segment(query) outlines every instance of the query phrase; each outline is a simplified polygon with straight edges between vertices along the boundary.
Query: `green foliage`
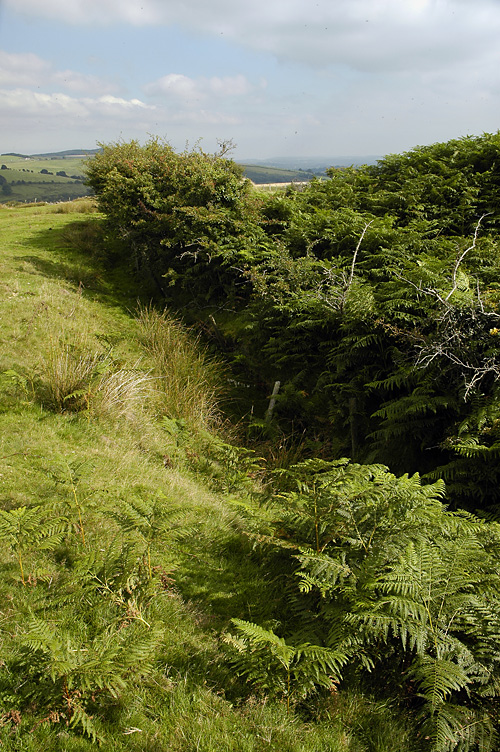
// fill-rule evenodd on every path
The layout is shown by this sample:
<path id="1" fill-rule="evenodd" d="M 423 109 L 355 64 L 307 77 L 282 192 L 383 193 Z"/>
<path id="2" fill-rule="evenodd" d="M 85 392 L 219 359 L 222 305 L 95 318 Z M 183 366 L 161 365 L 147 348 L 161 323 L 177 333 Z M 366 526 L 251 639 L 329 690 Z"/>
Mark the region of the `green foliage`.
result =
<path id="1" fill-rule="evenodd" d="M 179 155 L 155 140 L 141 148 L 135 143 L 110 145 L 88 165 L 90 178 L 111 226 L 126 236 L 138 269 L 147 266 L 159 292 L 198 321 L 234 366 L 235 379 L 260 390 L 259 407 L 247 405 L 253 423 L 263 417 L 265 397 L 278 379 L 282 386 L 273 417 L 286 432 L 309 430 L 334 458 L 348 454 L 355 460 L 388 463 L 395 472 L 435 473 L 453 460 L 448 439 L 462 421 L 473 415 L 473 397 L 482 393 L 489 399 L 500 372 L 495 338 L 499 323 L 497 215 L 498 173 L 495 165 L 500 145 L 498 133 L 414 149 L 404 155 L 391 155 L 374 166 L 329 171 L 329 179 L 268 196 L 251 196 L 229 160 L 195 151 Z M 463 487 L 452 500 L 476 509 L 478 501 Z M 493 482 L 480 502 L 486 506 L 497 503 Z"/>
<path id="2" fill-rule="evenodd" d="M 20 708 L 27 702 L 32 702 L 39 711 L 51 714 L 51 721 L 66 721 L 70 728 L 80 728 L 95 741 L 100 738 L 99 728 L 92 717 L 92 708 L 99 705 L 99 696 L 107 695 L 115 699 L 131 684 L 152 671 L 151 656 L 160 635 L 135 624 L 126 628 L 110 628 L 97 635 L 93 639 L 82 642 L 70 627 L 35 618 L 28 622 L 25 632 L 18 638 L 18 657 L 10 669 L 24 679 L 22 686 L 17 688 Z"/>
<path id="3" fill-rule="evenodd" d="M 417 712 L 436 752 L 459 749 L 494 750 L 496 706 L 500 686 L 497 644 L 499 633 L 496 552 L 500 543 L 500 526 L 488 525 L 470 515 L 446 512 L 440 500 L 445 490 L 442 482 L 422 487 L 418 476 L 397 478 L 381 465 L 355 465 L 345 460 L 334 462 L 309 460 L 278 474 L 284 491 L 276 497 L 271 508 L 273 534 L 257 539 L 276 553 L 272 561 L 281 561 L 282 576 L 289 600 L 286 639 L 256 627 L 239 625 L 247 641 L 239 647 L 243 654 L 237 661 L 238 669 L 252 681 L 258 683 L 273 650 L 264 646 L 275 641 L 278 652 L 274 659 L 288 671 L 294 651 L 311 644 L 335 656 L 337 681 L 342 678 L 346 664 L 382 677 L 391 663 L 404 669 L 391 688 L 394 693 L 404 685 L 415 694 Z M 307 651 L 301 655 L 317 673 L 316 686 L 324 685 L 334 668 L 317 665 L 314 652 L 306 659 Z M 283 569 L 284 556 L 289 568 Z"/>
<path id="4" fill-rule="evenodd" d="M 9 546 L 15 551 L 19 565 L 22 584 L 26 586 L 25 572 L 23 566 L 23 559 L 26 551 L 30 549 L 39 551 L 52 550 L 62 541 L 63 537 L 64 522 L 63 518 L 47 518 L 47 511 L 41 506 L 29 508 L 25 506 L 21 506 L 8 511 L 0 509 L 0 540 L 6 541 Z"/>
<path id="5" fill-rule="evenodd" d="M 246 679 L 259 691 L 248 702 L 286 710 L 289 725 L 299 727 L 302 712 L 311 720 L 309 748 L 333 747 L 320 730 L 337 728 L 348 691 L 375 694 L 420 734 L 398 745 L 379 721 L 370 740 L 367 720 L 350 721 L 339 748 L 420 748 L 437 752 L 495 749 L 498 720 L 498 526 L 467 513 L 445 511 L 444 493 L 453 506 L 493 510 L 498 496 L 498 188 L 498 133 L 389 156 L 374 167 L 330 171 L 329 180 L 269 196 L 252 193 L 231 160 L 196 150 L 179 155 L 157 141 L 107 146 L 88 168 L 114 245 L 99 247 L 107 263 L 97 268 L 93 253 L 73 267 L 70 248 L 79 233 L 60 235 L 56 249 L 47 225 L 61 227 L 70 220 L 37 207 L 37 252 L 22 261 L 28 274 L 65 275 L 71 307 L 55 302 L 49 284 L 35 293 L 20 275 L 17 245 L 8 246 L 13 257 L 2 314 L 12 328 L 15 357 L 5 356 L 2 368 L 9 406 L 23 392 L 9 431 L 18 465 L 13 478 L 8 462 L 3 497 L 6 514 L 44 502 L 46 514 L 10 538 L 4 518 L 4 535 L 23 570 L 13 598 L 5 577 L 2 607 L 10 625 L 1 634 L 5 657 L 0 673 L 3 718 L 83 730 L 89 739 L 106 738 L 113 726 L 122 747 L 235 749 L 249 728 L 238 705 Z M 322 455 L 275 474 L 276 495 L 265 486 L 266 504 L 251 514 L 262 471 L 258 453 L 205 433 L 220 423 L 220 372 L 178 321 L 192 320 L 228 362 L 234 387 L 245 391 L 250 426 L 268 438 L 298 437 L 302 453 Z M 118 306 L 84 343 L 75 334 L 94 321 L 99 301 L 110 294 L 113 264 L 127 265 L 129 299 L 120 298 L 121 311 L 131 308 L 130 271 L 141 284 L 142 299 L 168 299 L 178 314 L 141 308 L 138 321 L 127 324 L 120 358 L 111 352 Z M 145 389 L 131 410 L 98 411 L 100 388 L 118 373 L 154 380 L 156 395 Z M 192 718 L 165 732 L 169 705 L 196 706 L 232 731 L 232 742 Z M 79 456 L 47 483 L 47 471 L 62 442 Z M 298 749 L 303 741 L 265 731 L 267 748 Z M 233 615 L 229 668 L 215 638 Z M 100 468 L 99 483 L 81 475 L 80 461 L 91 456 Z M 274 382 L 282 382 L 271 421 L 262 421 Z M 120 725 L 126 716 L 129 727 L 150 730 L 128 742 Z M 181 472 L 187 465 L 209 479 L 210 489 Z M 254 727 L 248 749 L 265 743 Z M 58 542 L 42 531 L 57 521 Z M 145 368 L 138 366 L 137 327 Z M 18 313 L 22 299 L 32 301 L 29 312 Z"/>
<path id="6" fill-rule="evenodd" d="M 128 501 L 123 500 L 118 508 L 109 510 L 107 514 L 116 521 L 123 532 L 139 536 L 145 547 L 145 554 L 149 579 L 152 579 L 153 575 L 151 561 L 151 548 L 157 542 L 161 542 L 162 547 L 166 547 L 167 541 L 170 545 L 186 536 L 193 535 L 194 530 L 183 522 L 182 510 L 167 504 L 167 497 L 160 497 L 150 502 L 138 498 Z"/>
<path id="7" fill-rule="evenodd" d="M 224 298 L 237 275 L 232 267 L 236 259 L 236 248 L 248 245 L 246 234 L 250 228 L 248 217 L 251 210 L 248 182 L 242 176 L 242 168 L 222 156 L 206 154 L 198 148 L 178 155 L 169 145 L 152 140 L 143 147 L 136 142 L 107 145 L 87 165 L 88 182 L 96 192 L 100 209 L 106 213 L 110 228 L 121 236 L 132 251 L 135 267 L 149 275 L 161 296 L 166 297 L 171 286 L 189 291 L 191 297 L 198 296 L 199 302 Z"/>
<path id="8" fill-rule="evenodd" d="M 104 224 L 100 217 L 85 223 L 48 205 L 2 210 L 2 271 L 0 377 L 0 507 L 7 513 L 22 507 L 45 512 L 21 544 L 26 586 L 22 585 L 15 543 L 0 545 L 0 744 L 5 752 L 81 752 L 99 749 L 116 752 L 190 751 L 287 752 L 385 752 L 393 746 L 404 752 L 415 752 L 407 717 L 401 717 L 386 701 L 365 699 L 360 691 L 315 693 L 305 716 L 295 691 L 289 714 L 280 692 L 276 699 L 253 695 L 240 702 L 247 690 L 229 663 L 219 638 L 232 616 L 245 620 L 274 619 L 278 603 L 246 533 L 259 527 L 247 518 L 253 503 L 247 492 L 253 483 L 255 454 L 241 452 L 242 469 L 226 434 L 221 441 L 229 458 L 209 456 L 220 486 L 228 473 L 232 496 L 216 494 L 192 469 L 191 455 L 198 450 L 200 463 L 206 450 L 189 421 L 165 416 L 148 389 L 134 415 L 98 413 L 93 400 L 91 412 L 46 409 L 33 392 L 32 379 L 55 342 L 78 346 L 84 330 L 91 350 L 106 351 L 112 346 L 113 367 L 144 376 L 155 364 L 141 345 L 133 312 L 138 294 L 130 279 L 102 258 L 106 249 L 98 229 Z M 45 549 L 44 529 L 53 523 L 61 526 L 62 541 Z M 150 579 L 146 541 L 152 539 Z M 110 511 L 127 517 L 123 528 Z M 151 514 L 157 502 L 162 517 Z"/>
<path id="9" fill-rule="evenodd" d="M 321 687 L 333 691 L 346 658 L 343 654 L 321 646 L 305 643 L 292 646 L 273 632 L 257 625 L 237 619 L 232 619 L 240 636 L 226 635 L 225 641 L 240 653 L 233 661 L 236 671 L 266 694 L 286 697 L 288 711 L 293 703 L 304 698 Z"/>
<path id="10" fill-rule="evenodd" d="M 257 457 L 254 450 L 226 442 L 217 435 L 206 435 L 202 440 L 201 447 L 202 457 L 197 453 L 192 456 L 191 463 L 198 472 L 206 474 L 213 489 L 226 493 L 247 491 L 251 492 L 256 489 L 258 480 L 263 474 L 263 457 Z"/>

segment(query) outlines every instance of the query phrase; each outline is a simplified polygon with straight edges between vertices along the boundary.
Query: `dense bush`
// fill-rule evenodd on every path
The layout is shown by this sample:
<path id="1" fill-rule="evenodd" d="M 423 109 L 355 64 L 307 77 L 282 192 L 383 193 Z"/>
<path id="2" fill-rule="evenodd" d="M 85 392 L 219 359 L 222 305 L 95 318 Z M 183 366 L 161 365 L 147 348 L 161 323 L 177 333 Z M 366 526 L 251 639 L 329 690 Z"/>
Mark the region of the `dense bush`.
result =
<path id="1" fill-rule="evenodd" d="M 234 286 L 241 274 L 231 267 L 238 258 L 238 250 L 251 242 L 252 228 L 248 181 L 244 180 L 242 169 L 229 159 L 206 154 L 200 150 L 178 154 L 169 146 L 154 140 L 141 148 L 136 142 L 107 146 L 87 164 L 87 181 L 97 194 L 100 208 L 107 214 L 110 230 L 126 241 L 135 269 L 151 276 L 160 295 L 165 297 L 170 286 L 182 291 L 189 290 L 190 297 L 200 304 L 237 296 Z"/>
<path id="2" fill-rule="evenodd" d="M 419 148 L 359 169 L 330 169 L 328 181 L 313 181 L 301 191 L 292 187 L 272 196 L 251 192 L 238 167 L 228 159 L 196 150 L 179 154 L 154 140 L 142 148 L 137 143 L 109 145 L 88 164 L 89 179 L 114 234 L 125 240 L 124 250 L 135 268 L 153 280 L 158 294 L 202 325 L 232 363 L 236 381 L 253 386 L 265 398 L 277 380 L 282 385 L 274 415 L 285 431 L 306 434 L 329 457 L 349 456 L 360 462 L 383 462 L 397 472 L 419 472 L 447 478 L 452 503 L 475 508 L 496 505 L 498 498 L 497 378 L 500 373 L 497 344 L 500 321 L 499 255 L 497 238 L 500 134 L 487 135 Z M 247 405 L 254 419 L 262 417 Z"/>
<path id="3" fill-rule="evenodd" d="M 344 460 L 332 462 L 309 460 L 280 473 L 278 488 L 262 517 L 270 525 L 269 534 L 255 536 L 258 546 L 268 550 L 268 574 L 279 578 L 282 595 L 281 619 L 274 631 L 249 622 L 233 620 L 238 632 L 227 640 L 235 649 L 235 669 L 253 684 L 296 703 L 321 687 L 333 689 L 354 671 L 382 692 L 405 699 L 406 709 L 419 718 L 422 737 L 430 740 L 430 749 L 441 752 L 451 750 L 496 749 L 495 724 L 498 712 L 499 671 L 498 638 L 500 633 L 497 558 L 500 541 L 500 526 L 479 521 L 471 515 L 447 512 L 441 501 L 444 483 L 422 486 L 418 476 L 397 478 L 380 465 L 356 465 Z"/>

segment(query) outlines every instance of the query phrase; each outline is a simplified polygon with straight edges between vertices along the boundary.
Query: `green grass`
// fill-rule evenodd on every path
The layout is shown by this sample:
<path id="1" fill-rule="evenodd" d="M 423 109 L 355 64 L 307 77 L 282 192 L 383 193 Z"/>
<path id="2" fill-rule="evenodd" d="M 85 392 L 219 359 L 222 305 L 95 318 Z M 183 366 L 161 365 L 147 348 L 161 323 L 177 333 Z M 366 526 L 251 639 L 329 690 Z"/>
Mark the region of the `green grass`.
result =
<path id="1" fill-rule="evenodd" d="M 0 746 L 9 752 L 40 750 L 74 752 L 96 748 L 84 725 L 68 726 L 80 701 L 84 703 L 103 750 L 239 752 L 381 752 L 414 750 L 398 717 L 388 705 L 341 692 L 323 697 L 315 707 L 316 721 L 307 707 L 288 714 L 285 702 L 253 694 L 233 671 L 222 636 L 232 617 L 267 623 L 274 618 L 275 588 L 263 575 L 248 534 L 252 528 L 244 509 L 252 506 L 252 480 L 234 466 L 239 452 L 212 433 L 220 422 L 217 400 L 218 366 L 208 361 L 197 340 L 169 315 L 137 307 L 137 289 L 123 270 L 111 271 L 101 232 L 102 219 L 90 201 L 64 207 L 38 206 L 0 208 L 0 505 L 5 521 L 23 509 L 43 515 L 37 540 L 28 530 L 23 538 L 7 537 L 1 523 L 0 574 Z M 112 693 L 102 672 L 105 641 L 118 651 L 123 640 L 148 637 L 150 630 L 158 637 L 130 667 L 123 656 L 122 689 Z M 52 645 L 26 653 L 33 618 L 50 625 Z M 94 667 L 85 664 L 86 657 L 102 651 Z M 37 665 L 45 666 L 35 682 Z M 31 700 L 24 694 L 33 684 Z"/>
<path id="2" fill-rule="evenodd" d="M 9 192 L 1 191 L 0 198 L 6 201 L 28 202 L 35 201 L 69 201 L 89 194 L 89 189 L 82 182 L 85 171 L 84 165 L 85 159 L 72 157 L 55 159 L 47 158 L 27 158 L 2 155 L 0 159 L 0 164 L 8 168 L 0 170 L 0 176 L 7 181 Z M 59 171 L 64 171 L 68 177 L 56 175 Z M 49 174 L 41 174 L 41 170 L 46 170 Z M 74 180 L 74 176 L 79 176 L 79 181 Z"/>
<path id="3" fill-rule="evenodd" d="M 4 164 L 10 169 L 23 170 L 33 170 L 34 173 L 40 172 L 41 169 L 46 169 L 54 173 L 63 170 L 69 175 L 73 174 L 84 175 L 83 166 L 86 158 L 77 157 L 57 158 L 48 158 L 30 157 L 28 158 L 4 155 L 0 155 L 0 164 Z"/>

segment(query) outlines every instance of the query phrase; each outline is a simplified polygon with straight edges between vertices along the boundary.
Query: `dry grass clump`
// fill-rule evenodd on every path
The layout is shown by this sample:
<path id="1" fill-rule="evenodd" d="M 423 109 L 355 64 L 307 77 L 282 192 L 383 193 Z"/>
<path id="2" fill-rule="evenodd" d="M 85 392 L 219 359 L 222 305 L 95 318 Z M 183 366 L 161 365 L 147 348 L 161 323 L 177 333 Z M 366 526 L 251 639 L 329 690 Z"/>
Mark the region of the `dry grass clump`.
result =
<path id="1" fill-rule="evenodd" d="M 62 214 L 79 213 L 85 214 L 96 213 L 99 211 L 95 198 L 91 197 L 83 197 L 70 201 L 60 202 L 49 208 L 48 213 Z"/>
<path id="2" fill-rule="evenodd" d="M 105 366 L 105 359 L 102 353 L 90 351 L 83 340 L 76 344 L 58 341 L 51 341 L 46 351 L 41 358 L 37 370 L 35 380 L 35 392 L 44 406 L 58 412 L 83 410 L 86 400 L 86 395 L 92 382 L 101 369 Z"/>
<path id="3" fill-rule="evenodd" d="M 221 423 L 220 401 L 223 395 L 222 365 L 210 357 L 197 336 L 193 335 L 183 324 L 176 320 L 166 311 L 160 312 L 151 307 L 139 309 L 138 320 L 142 344 L 154 363 L 154 373 L 160 411 L 169 417 L 183 420 L 194 429 L 202 430 L 214 428 Z"/>
<path id="4" fill-rule="evenodd" d="M 33 381 L 35 395 L 46 408 L 59 412 L 86 412 L 93 417 L 132 418 L 141 408 L 151 394 L 150 384 L 151 380 L 148 374 L 138 369 L 138 362 L 131 369 L 117 368 L 109 352 L 105 352 L 92 347 L 87 339 L 83 337 L 75 343 L 52 341 L 40 361 Z"/>
<path id="5" fill-rule="evenodd" d="M 101 376 L 96 383 L 90 406 L 90 411 L 93 417 L 108 417 L 132 419 L 141 411 L 151 398 L 151 377 L 146 373 L 133 369 L 121 369 Z"/>

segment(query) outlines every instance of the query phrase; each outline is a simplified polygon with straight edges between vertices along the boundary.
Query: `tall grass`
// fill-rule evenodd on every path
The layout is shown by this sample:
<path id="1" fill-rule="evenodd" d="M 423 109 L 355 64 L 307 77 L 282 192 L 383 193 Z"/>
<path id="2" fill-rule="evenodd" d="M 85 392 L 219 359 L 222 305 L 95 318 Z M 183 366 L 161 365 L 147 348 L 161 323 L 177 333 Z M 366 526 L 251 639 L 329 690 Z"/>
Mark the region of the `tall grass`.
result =
<path id="1" fill-rule="evenodd" d="M 69 214 L 78 213 L 87 214 L 100 212 L 99 211 L 96 200 L 92 197 L 81 197 L 70 201 L 58 202 L 49 208 L 49 213 L 62 214 Z"/>
<path id="2" fill-rule="evenodd" d="M 59 412 L 82 409 L 84 402 L 84 393 L 88 390 L 100 367 L 104 366 L 104 356 L 96 351 L 91 351 L 85 338 L 81 338 L 80 342 L 71 344 L 57 340 L 52 340 L 40 359 L 35 378 L 35 390 L 37 396 L 45 407 Z"/>
<path id="3" fill-rule="evenodd" d="M 139 363 L 128 369 L 117 367 L 112 358 L 111 353 L 95 347 L 87 337 L 81 335 L 70 343 L 59 340 L 52 341 L 40 359 L 33 382 L 35 395 L 46 408 L 59 412 L 80 412 L 86 410 L 91 417 L 132 418 L 149 398 L 151 393 L 149 375 L 139 369 Z"/>
<path id="4" fill-rule="evenodd" d="M 201 344 L 199 338 L 195 336 L 166 311 L 160 312 L 152 307 L 140 307 L 138 319 L 142 344 L 154 363 L 154 372 L 157 378 L 156 384 L 159 407 L 162 413 L 172 418 L 185 421 L 194 430 L 210 430 L 221 423 L 220 402 L 223 396 L 222 365 L 210 356 Z"/>
<path id="5" fill-rule="evenodd" d="M 151 378 L 148 374 L 141 371 L 137 366 L 129 370 L 121 368 L 116 371 L 105 374 L 99 378 L 95 386 L 91 406 L 91 414 L 95 417 L 109 417 L 131 419 L 137 416 L 151 396 Z"/>

